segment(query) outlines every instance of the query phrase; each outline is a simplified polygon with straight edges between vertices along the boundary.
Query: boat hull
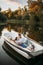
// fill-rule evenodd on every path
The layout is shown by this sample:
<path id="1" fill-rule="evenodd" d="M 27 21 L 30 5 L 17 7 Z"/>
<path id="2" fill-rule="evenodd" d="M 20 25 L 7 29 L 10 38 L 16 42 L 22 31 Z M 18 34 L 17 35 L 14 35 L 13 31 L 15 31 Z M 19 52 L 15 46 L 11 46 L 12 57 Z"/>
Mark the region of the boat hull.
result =
<path id="1" fill-rule="evenodd" d="M 6 45 L 6 41 L 3 45 L 3 49 L 5 50 L 8 55 L 14 59 L 16 59 L 17 63 L 19 60 L 19 63 L 28 65 L 28 64 L 31 65 L 32 64 L 36 64 L 39 60 L 43 60 L 43 54 L 37 56 L 33 58 L 27 59 L 18 53 L 14 50 L 7 44 Z M 21 63 L 21 62 L 22 62 L 23 63 Z"/>
<path id="2" fill-rule="evenodd" d="M 22 47 L 18 45 L 11 40 L 7 39 L 9 38 L 4 37 L 4 41 L 6 44 L 7 45 L 12 49 L 13 49 L 13 53 L 15 51 L 19 54 L 23 56 L 24 58 L 29 59 L 33 58 L 42 54 L 43 54 L 43 47 L 35 42 L 35 41 L 32 40 L 32 43 L 34 43 L 36 50 L 35 52 L 30 52 L 29 50 Z M 9 48 L 8 47 L 8 49 L 9 49 Z M 37 52 L 37 50 L 38 50 L 38 51 Z M 11 52 L 12 54 L 12 51 Z"/>

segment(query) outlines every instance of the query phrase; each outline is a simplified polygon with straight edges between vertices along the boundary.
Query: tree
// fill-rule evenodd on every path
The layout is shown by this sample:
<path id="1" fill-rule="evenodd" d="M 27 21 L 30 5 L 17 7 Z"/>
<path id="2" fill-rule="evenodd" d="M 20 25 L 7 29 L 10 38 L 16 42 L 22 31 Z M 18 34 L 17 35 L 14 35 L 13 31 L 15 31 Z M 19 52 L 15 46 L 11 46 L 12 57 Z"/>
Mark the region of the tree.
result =
<path id="1" fill-rule="evenodd" d="M 0 10 L 1 12 L 1 7 Z"/>
<path id="2" fill-rule="evenodd" d="M 22 20 L 22 16 L 20 15 L 18 15 L 17 18 L 18 20 Z"/>
<path id="3" fill-rule="evenodd" d="M 39 29 L 39 25 L 40 19 L 35 13 L 31 13 L 30 16 L 29 26 L 30 25 L 32 26 L 30 27 L 34 29 L 32 29 L 30 29 L 34 31 Z"/>
<path id="4" fill-rule="evenodd" d="M 0 12 L 0 21 L 2 22 L 7 20 L 7 17 L 3 14 Z"/>
<path id="5" fill-rule="evenodd" d="M 24 20 L 29 20 L 30 18 L 29 14 L 27 13 L 21 18 Z"/>

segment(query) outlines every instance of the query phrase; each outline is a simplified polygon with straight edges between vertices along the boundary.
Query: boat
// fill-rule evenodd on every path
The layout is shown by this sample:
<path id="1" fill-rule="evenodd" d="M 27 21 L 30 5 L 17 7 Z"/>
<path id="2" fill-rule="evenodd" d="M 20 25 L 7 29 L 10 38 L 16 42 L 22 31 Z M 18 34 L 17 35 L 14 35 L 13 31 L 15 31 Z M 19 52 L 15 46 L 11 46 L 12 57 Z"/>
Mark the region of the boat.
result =
<path id="1" fill-rule="evenodd" d="M 4 45 L 7 46 L 7 47 L 9 50 L 10 51 L 9 47 L 10 49 L 11 47 L 11 53 L 14 55 L 15 50 L 18 54 L 27 59 L 30 59 L 40 55 L 43 54 L 43 46 L 42 46 L 37 42 L 34 40 L 30 38 L 29 39 L 34 46 L 35 46 L 35 50 L 33 51 L 28 50 L 30 49 L 24 48 L 20 46 L 10 39 L 5 36 L 3 36 L 4 41 Z M 12 53 L 12 51 L 13 51 L 13 52 Z"/>

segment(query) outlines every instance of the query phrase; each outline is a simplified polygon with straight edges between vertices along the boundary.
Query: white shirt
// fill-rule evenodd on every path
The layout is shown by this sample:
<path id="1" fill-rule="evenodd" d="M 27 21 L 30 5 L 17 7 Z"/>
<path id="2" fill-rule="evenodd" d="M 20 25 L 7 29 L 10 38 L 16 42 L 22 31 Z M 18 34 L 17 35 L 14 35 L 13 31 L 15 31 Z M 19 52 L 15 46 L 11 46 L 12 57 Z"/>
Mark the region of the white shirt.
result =
<path id="1" fill-rule="evenodd" d="M 25 43 L 27 39 L 28 38 L 23 37 L 23 38 L 18 39 L 20 40 L 16 40 L 16 43 Z"/>

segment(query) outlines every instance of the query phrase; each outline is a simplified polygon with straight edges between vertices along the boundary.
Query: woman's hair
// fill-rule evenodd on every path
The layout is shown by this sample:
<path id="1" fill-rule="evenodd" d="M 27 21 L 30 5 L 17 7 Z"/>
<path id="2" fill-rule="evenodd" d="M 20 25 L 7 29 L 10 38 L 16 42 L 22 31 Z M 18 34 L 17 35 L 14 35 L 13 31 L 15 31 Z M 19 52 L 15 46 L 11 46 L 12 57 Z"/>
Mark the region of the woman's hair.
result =
<path id="1" fill-rule="evenodd" d="M 17 40 L 17 37 L 14 39 Z"/>
<path id="2" fill-rule="evenodd" d="M 18 34 L 21 39 L 21 34 L 20 33 Z"/>

